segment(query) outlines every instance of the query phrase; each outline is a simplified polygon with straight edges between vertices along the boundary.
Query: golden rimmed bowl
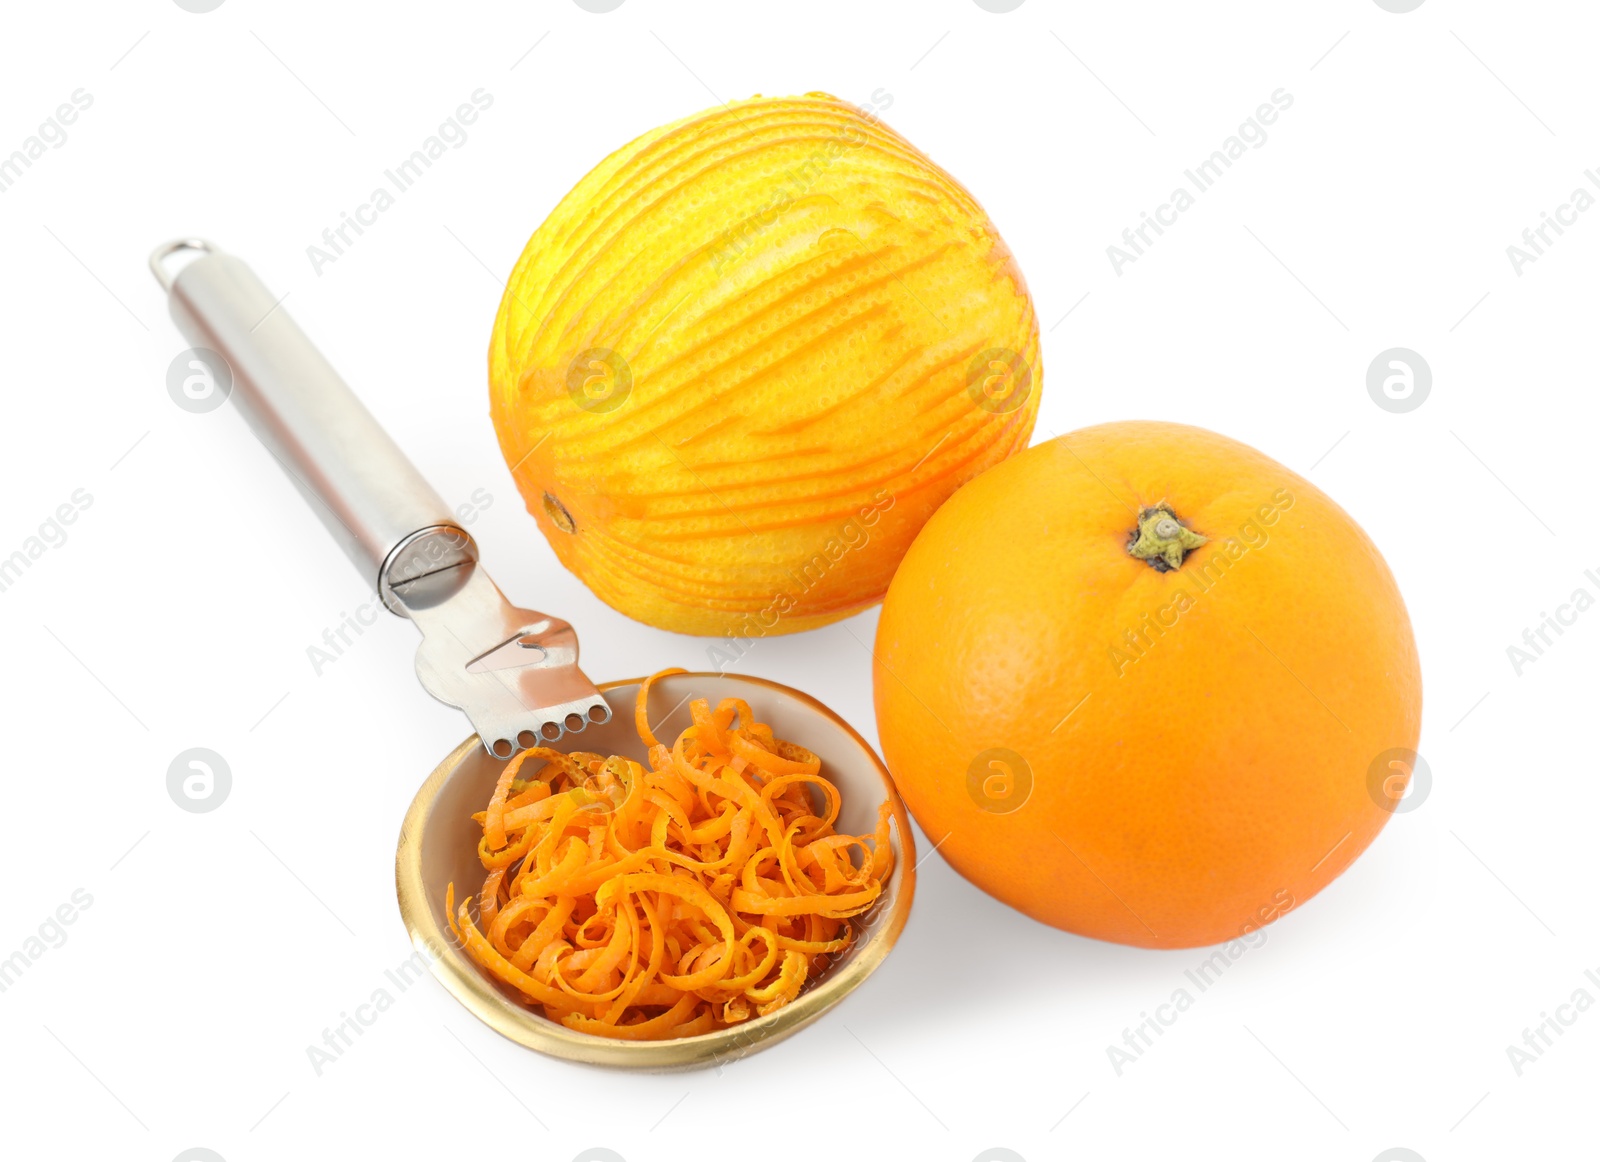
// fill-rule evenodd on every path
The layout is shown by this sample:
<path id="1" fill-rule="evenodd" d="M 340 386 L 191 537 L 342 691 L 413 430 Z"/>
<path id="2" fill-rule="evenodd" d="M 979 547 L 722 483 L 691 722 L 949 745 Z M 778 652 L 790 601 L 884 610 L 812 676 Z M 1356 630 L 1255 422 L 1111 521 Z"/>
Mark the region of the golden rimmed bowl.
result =
<path id="1" fill-rule="evenodd" d="M 867 979 L 892 948 L 908 917 L 915 885 L 914 848 L 907 812 L 881 759 L 855 730 L 820 702 L 791 688 L 750 676 L 688 672 L 659 679 L 651 688 L 650 722 L 658 738 L 672 739 L 691 724 L 690 699 L 743 698 L 776 735 L 813 751 L 822 761 L 822 773 L 838 787 L 843 806 L 836 827 L 840 833 L 869 834 L 876 828 L 878 806 L 887 798 L 892 803 L 894 868 L 874 908 L 854 921 L 858 928 L 854 945 L 792 1003 L 769 1015 L 703 1035 L 663 1041 L 634 1042 L 604 1038 L 569 1029 L 522 1003 L 513 991 L 482 971 L 450 933 L 444 906 L 446 884 L 455 883 L 457 899 L 475 894 L 486 875 L 476 854 L 481 828 L 470 818 L 487 804 L 504 761 L 488 756 L 476 734 L 463 742 L 433 771 L 414 798 L 403 823 L 395 862 L 399 908 L 412 940 L 444 987 L 485 1024 L 514 1042 L 547 1055 L 592 1065 L 659 1071 L 690 1069 L 729 1062 L 781 1041 L 818 1019 Z M 614 714 L 606 724 L 591 724 L 572 740 L 571 749 L 627 756 L 646 763 L 647 755 L 634 727 L 634 706 L 641 678 L 600 686 Z"/>

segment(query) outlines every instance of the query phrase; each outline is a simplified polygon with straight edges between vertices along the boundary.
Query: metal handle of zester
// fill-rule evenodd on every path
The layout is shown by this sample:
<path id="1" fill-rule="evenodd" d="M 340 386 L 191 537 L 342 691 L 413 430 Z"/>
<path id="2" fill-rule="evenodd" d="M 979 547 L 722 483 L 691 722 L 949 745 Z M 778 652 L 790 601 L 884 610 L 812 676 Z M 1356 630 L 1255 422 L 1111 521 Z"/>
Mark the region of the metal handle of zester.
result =
<path id="1" fill-rule="evenodd" d="M 150 265 L 168 294 L 171 317 L 190 344 L 217 352 L 232 373 L 232 398 L 261 442 L 270 450 L 355 566 L 397 612 L 390 586 L 429 570 L 477 558 L 470 536 L 460 529 L 448 507 L 246 263 L 199 240 L 181 240 L 157 249 Z M 185 249 L 201 253 L 170 276 L 165 261 Z"/>

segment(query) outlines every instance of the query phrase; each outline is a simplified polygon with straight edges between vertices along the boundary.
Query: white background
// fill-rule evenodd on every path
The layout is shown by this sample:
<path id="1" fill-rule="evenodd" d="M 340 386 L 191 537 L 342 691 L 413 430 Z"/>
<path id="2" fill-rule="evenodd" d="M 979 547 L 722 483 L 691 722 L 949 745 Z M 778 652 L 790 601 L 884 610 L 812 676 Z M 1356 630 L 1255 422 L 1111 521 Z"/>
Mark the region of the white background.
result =
<path id="1" fill-rule="evenodd" d="M 1518 1077 L 1505 1050 L 1600 971 L 1594 671 L 1600 612 L 1588 612 L 1518 677 L 1506 649 L 1596 572 L 1594 320 L 1600 213 L 1586 214 L 1519 276 L 1505 250 L 1600 167 L 1591 5 L 1432 0 L 1406 15 L 1346 2 L 1094 5 L 1029 0 L 1007 15 L 961 0 L 690 4 L 633 0 L 602 16 L 564 0 L 450 4 L 232 0 L 201 16 L 162 0 L 8 6 L 0 48 L 0 156 L 17 147 L 79 87 L 94 104 L 0 200 L 5 421 L 0 424 L 0 557 L 16 549 L 77 488 L 94 497 L 69 534 L 0 597 L 7 759 L 0 825 L 0 958 L 13 953 L 80 887 L 94 902 L 0 999 L 0 1127 L 6 1156 L 168 1160 L 196 1145 L 228 1159 L 523 1156 L 563 1162 L 597 1145 L 629 1158 L 974 1156 L 1370 1160 L 1397 1146 L 1440 1160 L 1593 1156 L 1600 1007 L 1590 1010 Z M 1333 494 L 1379 543 L 1407 595 L 1424 664 L 1431 791 L 1320 897 L 1293 912 L 1118 1077 L 1105 1050 L 1179 987 L 1204 953 L 1112 947 L 1044 928 L 987 899 L 930 856 L 905 937 L 869 985 L 800 1037 L 720 1072 L 633 1077 L 547 1060 L 499 1039 L 427 979 L 317 1077 L 305 1052 L 409 953 L 393 897 L 392 854 L 404 805 L 466 725 L 415 683 L 412 627 L 387 618 L 318 678 L 305 649 L 365 597 L 363 585 L 232 409 L 189 415 L 168 398 L 164 375 L 181 342 L 143 260 L 157 242 L 198 232 L 248 260 L 452 505 L 485 488 L 494 500 L 473 526 L 494 576 L 514 599 L 570 618 L 596 680 L 705 663 L 706 643 L 631 624 L 560 569 L 517 498 L 486 419 L 485 350 L 503 279 L 533 228 L 589 166 L 643 130 L 725 99 L 822 89 L 859 103 L 889 92 L 885 119 L 973 190 L 1018 256 L 1043 319 L 1045 382 L 1037 439 L 1111 418 L 1161 418 L 1209 426 L 1261 448 Z M 819 694 L 872 738 L 867 612 L 846 625 L 759 644 L 740 667 Z M 1120 277 L 1105 250 L 1280 86 L 1295 98 L 1269 135 Z M 470 135 L 319 277 L 305 251 L 479 87 L 495 98 Z M 227 758 L 232 795 L 209 815 L 180 812 L 164 787 L 169 761 L 198 745 Z M 1366 394 L 1367 364 L 1392 345 L 1423 354 L 1435 386 L 1417 411 L 1391 415 Z"/>

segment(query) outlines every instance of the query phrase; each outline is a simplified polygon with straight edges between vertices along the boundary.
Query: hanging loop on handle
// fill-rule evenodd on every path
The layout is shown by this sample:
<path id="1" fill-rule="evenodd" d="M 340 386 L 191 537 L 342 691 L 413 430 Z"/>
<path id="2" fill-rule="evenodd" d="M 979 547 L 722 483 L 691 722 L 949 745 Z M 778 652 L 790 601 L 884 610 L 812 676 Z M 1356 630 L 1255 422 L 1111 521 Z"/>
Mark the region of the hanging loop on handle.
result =
<path id="1" fill-rule="evenodd" d="M 166 293 L 170 293 L 175 274 L 168 271 L 165 261 L 172 256 L 187 251 L 209 254 L 217 251 L 217 247 L 207 240 L 199 238 L 185 238 L 169 242 L 159 247 L 150 255 L 149 266 L 158 283 Z"/>

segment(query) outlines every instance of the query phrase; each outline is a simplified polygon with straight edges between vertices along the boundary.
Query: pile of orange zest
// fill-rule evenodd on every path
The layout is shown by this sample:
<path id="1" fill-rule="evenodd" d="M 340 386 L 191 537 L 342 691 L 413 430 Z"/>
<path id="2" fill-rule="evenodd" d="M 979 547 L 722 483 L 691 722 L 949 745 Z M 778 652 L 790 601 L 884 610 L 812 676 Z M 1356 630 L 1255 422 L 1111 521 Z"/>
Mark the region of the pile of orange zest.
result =
<path id="1" fill-rule="evenodd" d="M 856 932 L 851 922 L 876 903 L 893 868 L 889 802 L 882 803 L 871 837 L 835 833 L 841 797 L 810 750 L 774 737 L 741 699 L 690 701 L 693 722 L 670 747 L 657 740 L 647 721 L 648 690 L 667 669 L 641 683 L 634 718 L 650 767 L 626 758 L 535 747 L 515 755 L 502 771 L 486 809 L 472 817 L 483 826 L 478 855 L 488 874 L 477 896 L 457 903 L 452 882 L 444 904 L 455 936 L 480 967 L 568 1028 L 617 1039 L 656 1040 L 698 1035 L 772 1013 L 790 1003 L 849 946 Z"/>

